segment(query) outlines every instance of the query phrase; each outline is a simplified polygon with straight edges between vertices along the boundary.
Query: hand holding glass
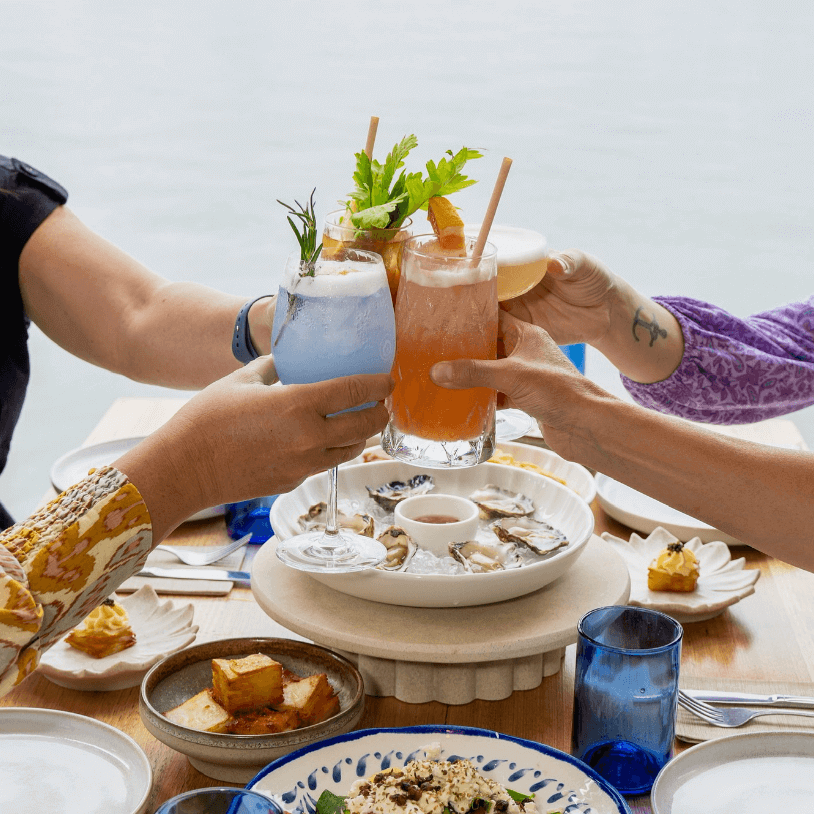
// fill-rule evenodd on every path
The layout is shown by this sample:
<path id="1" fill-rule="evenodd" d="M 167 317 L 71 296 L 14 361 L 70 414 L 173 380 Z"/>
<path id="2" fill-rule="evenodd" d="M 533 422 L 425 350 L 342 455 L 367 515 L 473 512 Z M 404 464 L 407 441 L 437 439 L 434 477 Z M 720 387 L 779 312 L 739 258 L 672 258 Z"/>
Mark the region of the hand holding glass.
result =
<path id="1" fill-rule="evenodd" d="M 283 384 L 309 383 L 358 374 L 389 373 L 393 362 L 395 343 L 395 322 L 387 278 L 382 258 L 374 253 L 353 249 L 327 249 L 311 268 L 302 265 L 298 251 L 289 257 L 278 297 L 272 334 L 272 349 L 279 378 Z M 283 562 L 300 570 L 342 572 L 359 570 L 374 566 L 385 557 L 386 548 L 373 539 L 338 529 L 336 522 L 337 487 L 335 467 L 330 473 L 330 489 L 326 530 L 299 535 L 277 543 L 276 554 Z"/>

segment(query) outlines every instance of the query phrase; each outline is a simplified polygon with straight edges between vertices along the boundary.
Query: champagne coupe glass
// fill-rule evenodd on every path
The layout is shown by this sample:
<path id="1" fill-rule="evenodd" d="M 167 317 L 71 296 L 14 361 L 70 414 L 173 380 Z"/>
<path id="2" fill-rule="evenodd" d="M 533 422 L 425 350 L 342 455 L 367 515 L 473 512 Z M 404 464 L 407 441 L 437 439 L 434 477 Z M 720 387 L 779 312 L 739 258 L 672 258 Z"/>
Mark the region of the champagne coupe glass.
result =
<path id="1" fill-rule="evenodd" d="M 497 247 L 497 294 L 499 302 L 510 300 L 527 293 L 539 283 L 547 272 L 548 248 L 546 238 L 540 233 L 530 229 L 492 223 L 489 233 L 489 240 Z M 495 425 L 496 441 L 510 441 L 528 434 L 537 427 L 536 421 L 526 413 L 517 409 L 500 409 L 496 412 Z M 481 229 L 481 224 L 466 224 L 464 233 L 471 238 L 477 237 Z"/>
<path id="2" fill-rule="evenodd" d="M 323 245 L 325 249 L 337 247 L 350 247 L 373 252 L 382 256 L 387 274 L 393 304 L 395 305 L 400 276 L 400 271 L 403 247 L 405 242 L 410 236 L 412 221 L 409 217 L 398 227 L 367 230 L 357 229 L 350 220 L 350 210 L 342 209 L 328 214 L 324 225 L 323 236 Z"/>
<path id="3" fill-rule="evenodd" d="M 283 384 L 308 383 L 357 374 L 390 372 L 395 352 L 395 320 L 384 263 L 378 254 L 351 248 L 324 249 L 320 258 L 312 265 L 301 263 L 299 250 L 289 256 L 277 301 L 272 336 L 272 349 L 279 378 Z M 307 532 L 277 543 L 276 554 L 284 563 L 300 570 L 337 573 L 362 570 L 373 567 L 384 559 L 387 548 L 371 538 L 338 528 L 336 520 L 337 486 L 337 468 L 330 470 L 330 486 L 325 530 Z"/>

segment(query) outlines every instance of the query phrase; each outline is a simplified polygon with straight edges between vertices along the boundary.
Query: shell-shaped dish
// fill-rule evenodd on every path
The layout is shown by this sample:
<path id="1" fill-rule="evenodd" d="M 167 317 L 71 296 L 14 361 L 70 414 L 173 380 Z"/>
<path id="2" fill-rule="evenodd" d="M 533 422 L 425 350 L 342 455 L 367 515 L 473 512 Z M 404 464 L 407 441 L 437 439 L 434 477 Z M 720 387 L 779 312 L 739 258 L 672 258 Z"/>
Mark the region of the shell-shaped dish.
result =
<path id="1" fill-rule="evenodd" d="M 695 591 L 685 593 L 652 591 L 647 586 L 648 566 L 669 543 L 677 542 L 678 538 L 661 526 L 645 537 L 632 533 L 629 543 L 606 532 L 601 535 L 625 560 L 631 577 L 631 592 L 628 604 L 664 612 L 682 623 L 706 620 L 717 616 L 727 607 L 754 593 L 760 571 L 756 569 L 744 569 L 745 558 L 732 559 L 728 546 L 722 541 L 702 542 L 697 536 L 685 542 L 685 547 L 693 551 L 699 562 L 700 574 Z"/>
<path id="2" fill-rule="evenodd" d="M 45 652 L 37 670 L 55 684 L 71 689 L 86 691 L 109 691 L 138 686 L 149 668 L 167 656 L 184 648 L 195 640 L 199 626 L 192 624 L 194 611 L 191 603 L 175 607 L 172 601 L 160 601 L 152 586 L 144 586 L 134 593 L 116 601 L 127 611 L 131 626 L 136 636 L 136 643 L 132 647 L 100 659 L 96 659 L 70 646 L 62 639 Z"/>

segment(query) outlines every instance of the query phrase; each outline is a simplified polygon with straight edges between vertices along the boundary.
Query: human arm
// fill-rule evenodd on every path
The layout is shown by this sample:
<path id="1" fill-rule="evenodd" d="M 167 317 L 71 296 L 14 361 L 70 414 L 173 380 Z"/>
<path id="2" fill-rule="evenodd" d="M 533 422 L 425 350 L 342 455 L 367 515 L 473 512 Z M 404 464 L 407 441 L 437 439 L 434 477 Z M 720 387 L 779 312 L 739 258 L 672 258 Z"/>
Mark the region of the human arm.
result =
<path id="1" fill-rule="evenodd" d="M 542 281 L 527 294 L 502 304 L 503 308 L 517 318 L 546 329 L 558 345 L 587 342 L 604 354 L 623 375 L 634 381 L 648 383 L 667 379 L 679 365 L 684 354 L 684 339 L 680 325 L 674 315 L 660 303 L 640 293 L 622 278 L 612 273 L 597 259 L 578 250 L 570 250 L 552 255 L 548 261 L 548 270 Z"/>
<path id="2" fill-rule="evenodd" d="M 741 319 L 714 305 L 686 297 L 647 298 L 592 257 L 573 249 L 555 256 L 542 283 L 530 293 L 506 305 L 511 314 L 546 329 L 559 344 L 585 340 L 598 349 L 621 371 L 624 385 L 638 403 L 653 409 L 705 423 L 732 424 L 753 422 L 793 412 L 814 403 L 814 298 L 787 304 Z"/>
<path id="3" fill-rule="evenodd" d="M 232 354 L 231 345 L 235 319 L 246 298 L 228 295 L 196 283 L 171 282 L 155 274 L 89 228 L 65 206 L 57 207 L 40 225 L 25 244 L 19 259 L 19 285 L 26 313 L 51 339 L 75 356 L 135 380 L 178 388 L 199 389 L 241 366 Z M 253 345 L 262 353 L 269 353 L 275 299 L 270 297 L 255 303 L 248 316 Z"/>
<path id="4" fill-rule="evenodd" d="M 29 518 L 0 533 L 0 695 L 34 671 L 42 651 L 77 624 L 126 579 L 139 571 L 151 549 L 185 518 L 206 506 L 291 490 L 310 475 L 353 458 L 363 450 L 366 439 L 384 427 L 388 415 L 380 402 L 368 409 L 333 415 L 343 409 L 385 399 L 393 385 L 388 375 L 355 376 L 307 385 L 269 386 L 276 379 L 272 359 L 265 356 L 201 392 L 159 430 L 113 464 L 90 475 Z"/>
<path id="5" fill-rule="evenodd" d="M 810 532 L 814 519 L 814 453 L 777 449 L 724 436 L 613 397 L 574 369 L 545 331 L 501 313 L 501 324 L 507 358 L 495 361 L 466 360 L 436 364 L 431 375 L 438 385 L 461 387 L 487 386 L 505 392 L 512 404 L 536 417 L 547 444 L 563 457 L 588 466 L 703 521 L 768 554 L 814 572 L 814 550 Z"/>

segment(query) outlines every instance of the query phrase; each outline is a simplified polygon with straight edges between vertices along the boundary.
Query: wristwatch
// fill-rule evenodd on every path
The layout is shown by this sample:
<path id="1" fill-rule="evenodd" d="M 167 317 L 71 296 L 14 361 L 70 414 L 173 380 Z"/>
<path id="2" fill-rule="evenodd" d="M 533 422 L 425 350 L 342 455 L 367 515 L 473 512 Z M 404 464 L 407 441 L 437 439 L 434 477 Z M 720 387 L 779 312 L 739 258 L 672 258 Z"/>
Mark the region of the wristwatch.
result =
<path id="1" fill-rule="evenodd" d="M 238 314 L 236 319 L 233 337 L 232 346 L 233 354 L 237 360 L 244 364 L 246 364 L 257 358 L 261 355 L 254 346 L 251 340 L 248 321 L 248 314 L 253 304 L 262 299 L 272 296 L 271 294 L 257 297 L 245 303 Z"/>

